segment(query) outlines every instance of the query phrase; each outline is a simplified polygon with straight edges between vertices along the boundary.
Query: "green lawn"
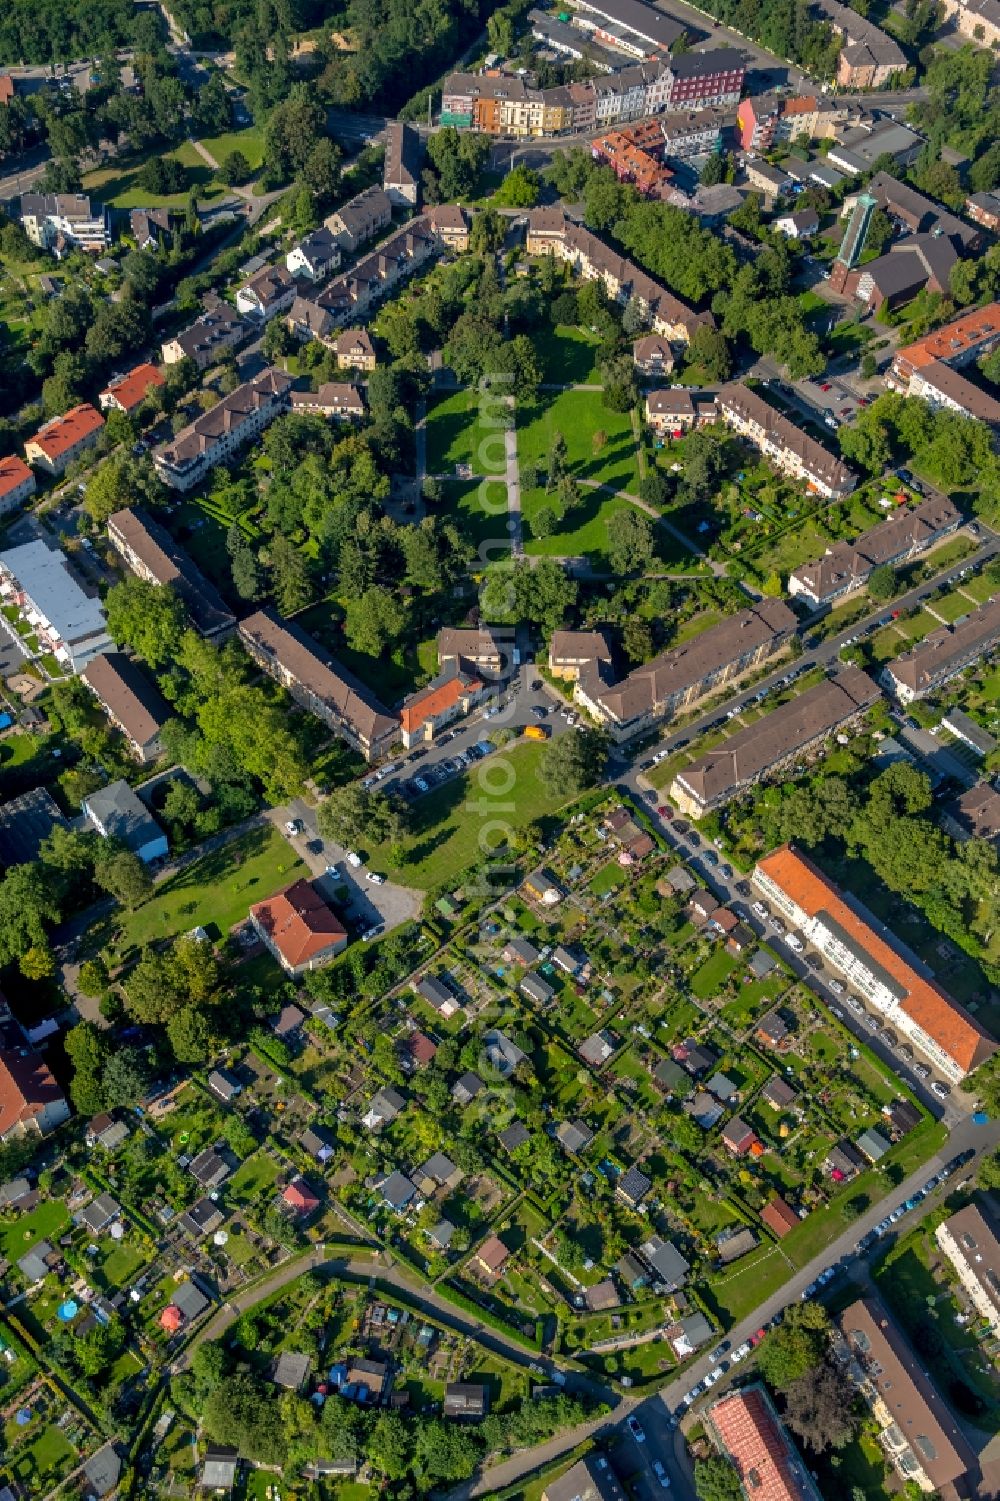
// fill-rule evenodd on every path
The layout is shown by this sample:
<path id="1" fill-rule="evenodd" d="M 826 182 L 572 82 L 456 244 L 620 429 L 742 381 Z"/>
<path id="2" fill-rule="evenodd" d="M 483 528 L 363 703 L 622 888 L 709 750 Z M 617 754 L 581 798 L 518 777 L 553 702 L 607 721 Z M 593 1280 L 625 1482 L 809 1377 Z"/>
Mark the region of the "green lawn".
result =
<path id="1" fill-rule="evenodd" d="M 443 481 L 443 502 L 432 507 L 432 514 L 444 520 L 453 521 L 474 549 L 480 562 L 486 564 L 508 554 L 510 549 L 506 482 L 501 477 L 467 481 L 451 479 Z"/>
<path id="2" fill-rule="evenodd" d="M 241 131 L 230 132 L 214 137 L 201 138 L 200 142 L 220 165 L 227 154 L 239 150 L 255 171 L 263 164 L 264 152 L 263 132 L 251 127 Z"/>
<path id="3" fill-rule="evenodd" d="M 499 408 L 495 397 L 485 403 L 477 390 L 463 389 L 441 399 L 429 407 L 426 422 L 428 473 L 454 475 L 456 464 L 469 464 L 474 474 L 503 477 L 505 473 L 505 431 L 498 421 Z"/>
<path id="4" fill-rule="evenodd" d="M 539 361 L 544 384 L 592 384 L 600 382 L 600 374 L 596 365 L 597 337 L 581 327 L 543 325 L 532 334 L 532 339 Z"/>
<path id="5" fill-rule="evenodd" d="M 36 1437 L 22 1447 L 18 1448 L 9 1462 L 13 1475 L 26 1487 L 25 1494 L 42 1494 L 61 1470 L 69 1467 L 77 1458 L 76 1451 L 60 1430 L 53 1422 L 40 1430 Z"/>
<path id="6" fill-rule="evenodd" d="M 199 860 L 162 884 L 148 902 L 120 919 L 125 933 L 118 949 L 176 936 L 201 925 L 217 940 L 225 936 L 231 927 L 246 916 L 249 907 L 308 873 L 304 862 L 294 856 L 286 840 L 271 826 L 253 829 Z"/>
<path id="7" fill-rule="evenodd" d="M 629 413 L 613 412 L 604 406 L 602 393 L 598 391 L 564 391 L 549 399 L 547 392 L 534 407 L 526 405 L 518 409 L 518 455 L 521 466 L 534 464 L 540 474 L 544 472 L 554 433 L 561 432 L 566 444 L 568 468 L 576 479 L 594 481 L 637 494 L 638 478 L 635 442 Z M 606 442 L 595 453 L 594 434 L 606 433 Z"/>
<path id="8" fill-rule="evenodd" d="M 39 1205 L 27 1215 L 17 1215 L 12 1223 L 0 1226 L 0 1251 L 7 1260 L 15 1262 L 42 1239 L 56 1240 L 69 1226 L 69 1216 L 64 1204 L 59 1200 L 49 1200 Z"/>
<path id="9" fill-rule="evenodd" d="M 530 554 L 563 557 L 589 556 L 601 564 L 607 547 L 607 525 L 612 515 L 629 507 L 629 502 L 596 489 L 583 489 L 582 503 L 566 517 L 561 518 L 556 531 L 544 538 L 533 536 L 532 519 L 545 507 L 560 515 L 560 509 L 557 498 L 538 489 L 521 492 L 525 550 Z"/>
<path id="10" fill-rule="evenodd" d="M 138 174 L 143 164 L 142 159 L 119 163 L 88 173 L 83 180 L 83 190 L 99 194 L 102 201 L 120 209 L 163 206 L 184 209 L 190 191 L 196 188 L 200 199 L 219 197 L 227 190 L 215 180 L 212 170 L 190 143 L 185 142 L 165 155 L 169 158 L 178 161 L 186 170 L 186 184 L 181 192 L 165 195 L 153 194 L 138 185 Z"/>
<path id="11" fill-rule="evenodd" d="M 485 858 L 507 834 L 552 814 L 569 801 L 564 796 L 548 794 L 536 772 L 547 747 L 540 744 L 526 744 L 509 751 L 496 753 L 477 765 L 472 772 L 430 792 L 414 805 L 415 829 L 401 843 L 404 858 L 401 864 L 391 858 L 388 844 L 367 848 L 368 863 L 376 870 L 389 872 L 404 884 L 421 889 L 431 888 Z"/>
<path id="12" fill-rule="evenodd" d="M 243 1200 L 252 1198 L 275 1182 L 278 1175 L 278 1165 L 268 1156 L 261 1151 L 254 1154 L 243 1162 L 230 1181 L 229 1189 L 233 1196 Z"/>
<path id="13" fill-rule="evenodd" d="M 690 986 L 693 994 L 704 1001 L 715 996 L 724 982 L 736 967 L 738 960 L 726 952 L 725 948 L 719 945 L 691 977 Z"/>

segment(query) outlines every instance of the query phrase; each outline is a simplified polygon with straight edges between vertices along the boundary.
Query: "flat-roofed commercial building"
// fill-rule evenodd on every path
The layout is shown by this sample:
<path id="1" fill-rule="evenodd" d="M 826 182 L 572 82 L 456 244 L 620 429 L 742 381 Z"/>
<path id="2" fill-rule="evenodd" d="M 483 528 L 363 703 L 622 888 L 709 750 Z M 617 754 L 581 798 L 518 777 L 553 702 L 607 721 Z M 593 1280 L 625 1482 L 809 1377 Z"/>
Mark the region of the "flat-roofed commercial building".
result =
<path id="1" fill-rule="evenodd" d="M 773 407 L 757 392 L 735 382 L 719 391 L 715 400 L 719 413 L 728 426 L 745 437 L 781 471 L 805 482 L 809 488 L 825 498 L 836 498 L 850 493 L 856 485 L 856 478 L 850 469 Z"/>
<path id="2" fill-rule="evenodd" d="M 904 1483 L 912 1481 L 922 1492 L 931 1493 L 955 1485 L 975 1463 L 975 1458 L 938 1393 L 928 1379 L 899 1328 L 878 1299 L 871 1295 L 850 1305 L 836 1320 L 843 1342 L 841 1352 L 849 1376 L 876 1423 L 880 1445 Z"/>
<path id="3" fill-rule="evenodd" d="M 573 695 L 617 740 L 623 740 L 656 723 L 667 722 L 693 707 L 712 692 L 758 668 L 784 649 L 796 631 L 797 620 L 792 611 L 780 600 L 763 599 L 753 606 L 725 619 L 712 628 L 636 668 L 618 683 L 613 680 L 608 663 L 600 659 L 579 668 Z"/>
<path id="4" fill-rule="evenodd" d="M 977 609 L 954 623 L 933 632 L 913 651 L 888 663 L 883 671 L 883 682 L 901 703 L 906 704 L 924 696 L 994 649 L 1000 639 L 1000 592 Z"/>
<path id="5" fill-rule="evenodd" d="M 135 575 L 156 586 L 172 586 L 181 599 L 196 630 L 205 637 L 218 637 L 232 629 L 235 618 L 215 589 L 165 529 L 136 507 L 115 512 L 108 520 L 109 541 Z"/>
<path id="6" fill-rule="evenodd" d="M 158 477 L 171 488 L 186 493 L 213 468 L 235 456 L 240 449 L 260 434 L 280 415 L 289 409 L 289 395 L 292 385 L 291 377 L 276 368 L 268 368 L 250 381 L 239 386 L 187 427 L 153 451 L 153 461 Z"/>
<path id="7" fill-rule="evenodd" d="M 0 597 L 5 605 L 14 606 L 37 638 L 42 652 L 51 652 L 61 664 L 75 674 L 80 672 L 94 656 L 112 647 L 103 606 L 97 595 L 88 593 L 75 575 L 65 554 L 40 539 L 0 553 Z"/>
<path id="8" fill-rule="evenodd" d="M 697 819 L 804 754 L 865 711 L 882 696 L 877 686 L 857 667 L 845 667 L 835 677 L 822 682 L 743 729 L 676 774 L 669 793 L 682 811 Z"/>
<path id="9" fill-rule="evenodd" d="M 988 1321 L 995 1334 L 1000 1334 L 1000 1240 L 995 1226 L 976 1204 L 968 1204 L 937 1227 L 935 1234 L 938 1244 L 955 1269 L 962 1287 L 981 1316 Z"/>
<path id="10" fill-rule="evenodd" d="M 788 593 L 819 607 L 863 587 L 875 567 L 897 564 L 916 556 L 956 529 L 963 519 L 957 507 L 946 496 L 932 496 L 914 508 L 902 508 L 852 542 L 839 542 L 832 545 L 821 559 L 798 566 L 789 576 Z"/>
<path id="11" fill-rule="evenodd" d="M 400 737 L 400 716 L 391 714 L 352 674 L 334 661 L 315 640 L 293 623 L 282 619 L 275 611 L 267 607 L 240 623 L 239 636 L 249 655 L 299 703 L 358 750 L 369 762 L 381 758 Z"/>
<path id="12" fill-rule="evenodd" d="M 926 975 L 918 972 L 915 959 L 903 956 L 899 942 L 853 897 L 850 902 L 822 872 L 793 846 L 785 845 L 759 860 L 751 879 L 758 892 L 822 955 L 827 965 L 855 989 L 869 1008 L 880 1015 L 936 1066 L 951 1083 L 958 1083 L 996 1051 L 996 1044 L 976 1020 Z"/>

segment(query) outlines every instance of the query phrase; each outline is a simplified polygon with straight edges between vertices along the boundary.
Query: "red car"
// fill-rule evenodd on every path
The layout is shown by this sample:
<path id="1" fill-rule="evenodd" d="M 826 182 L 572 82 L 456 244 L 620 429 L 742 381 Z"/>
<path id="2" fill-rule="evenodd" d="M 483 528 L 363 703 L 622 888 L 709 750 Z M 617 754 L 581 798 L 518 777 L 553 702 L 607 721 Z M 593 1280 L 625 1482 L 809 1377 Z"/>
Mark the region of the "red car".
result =
<path id="1" fill-rule="evenodd" d="M 764 1328 L 760 1328 L 750 1337 L 750 1343 L 752 1347 L 755 1347 L 761 1343 L 765 1337 L 766 1332 Z"/>
<path id="2" fill-rule="evenodd" d="M 673 815 L 673 810 L 666 805 L 661 805 L 657 807 L 657 814 L 662 818 L 669 821 Z"/>
<path id="3" fill-rule="evenodd" d="M 820 383 L 820 389 L 825 392 L 829 392 L 832 388 L 832 383 L 826 382 L 824 383 Z"/>
<path id="4" fill-rule="evenodd" d="M 851 415 L 852 408 L 849 406 L 845 406 L 841 411 L 840 415 L 845 418 Z"/>

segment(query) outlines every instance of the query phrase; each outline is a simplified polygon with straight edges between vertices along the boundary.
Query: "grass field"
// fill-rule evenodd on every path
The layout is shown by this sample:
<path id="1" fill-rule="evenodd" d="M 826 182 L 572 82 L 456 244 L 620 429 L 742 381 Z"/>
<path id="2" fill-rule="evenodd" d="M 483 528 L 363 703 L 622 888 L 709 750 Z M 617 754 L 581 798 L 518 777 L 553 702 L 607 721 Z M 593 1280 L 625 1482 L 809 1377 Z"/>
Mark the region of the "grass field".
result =
<path id="1" fill-rule="evenodd" d="M 250 905 L 264 899 L 307 872 L 304 863 L 293 855 L 287 841 L 269 825 L 251 830 L 205 856 L 159 886 L 152 898 L 136 910 L 122 916 L 124 935 L 119 949 L 176 936 L 201 925 L 215 941 L 225 936 L 234 924 L 244 918 Z"/>
<path id="2" fill-rule="evenodd" d="M 526 406 L 518 410 L 518 456 L 521 467 L 534 464 L 540 475 L 544 473 L 554 434 L 558 431 L 565 440 L 567 467 L 575 478 L 609 485 L 616 489 L 637 493 L 638 477 L 635 442 L 629 413 L 617 413 L 605 408 L 601 391 L 563 391 L 530 407 Z M 595 453 L 594 434 L 606 433 L 606 443 Z"/>
<path id="3" fill-rule="evenodd" d="M 559 514 L 558 500 L 540 488 L 522 492 L 522 512 L 526 553 L 548 556 L 587 556 L 599 561 L 604 559 L 607 546 L 607 525 L 613 515 L 629 507 L 630 502 L 595 489 L 584 490 L 581 504 L 562 520 L 553 534 L 541 539 L 532 534 L 532 519 L 544 508 L 550 508 Z"/>
<path id="4" fill-rule="evenodd" d="M 200 143 L 220 165 L 226 156 L 235 151 L 240 151 L 254 170 L 259 169 L 263 163 L 264 153 L 263 132 L 250 127 L 241 131 L 231 132 L 215 137 L 201 138 Z"/>
<path id="5" fill-rule="evenodd" d="M 137 179 L 144 159 L 114 164 L 87 174 L 83 180 L 83 190 L 98 194 L 104 202 L 121 209 L 164 206 L 184 209 L 190 190 L 196 189 L 200 199 L 217 198 L 228 190 L 216 180 L 211 169 L 189 141 L 163 155 L 177 161 L 186 169 L 185 187 L 178 193 L 163 195 L 153 194 L 138 185 Z"/>
<path id="6" fill-rule="evenodd" d="M 5 1259 L 14 1263 L 42 1239 L 54 1240 L 65 1231 L 69 1223 L 69 1216 L 63 1203 L 58 1200 L 47 1200 L 27 1215 L 20 1215 L 10 1224 L 0 1226 L 0 1251 Z"/>
<path id="7" fill-rule="evenodd" d="M 600 381 L 600 374 L 596 366 L 597 338 L 584 328 L 560 325 L 540 327 L 531 335 L 539 361 L 544 384 L 592 384 Z"/>
<path id="8" fill-rule="evenodd" d="M 453 520 L 475 550 L 480 563 L 485 564 L 505 556 L 510 550 L 510 540 L 507 522 L 507 492 L 505 479 L 491 478 L 480 480 L 446 480 L 443 484 L 443 501 L 432 508 L 432 514 L 442 519 Z"/>
<path id="9" fill-rule="evenodd" d="M 484 404 L 478 390 L 462 389 L 439 400 L 429 407 L 426 422 L 428 474 L 454 475 L 456 464 L 468 464 L 474 474 L 503 477 L 505 473 L 505 431 L 497 422 L 497 405 L 494 400 Z"/>
<path id="10" fill-rule="evenodd" d="M 389 872 L 405 885 L 427 890 L 486 858 L 507 834 L 554 813 L 568 801 L 564 796 L 548 794 L 536 772 L 547 747 L 535 743 L 490 756 L 470 773 L 430 792 L 414 805 L 415 830 L 400 843 L 405 858 L 400 863 L 392 858 L 389 845 L 375 845 L 364 851 L 373 870 Z"/>

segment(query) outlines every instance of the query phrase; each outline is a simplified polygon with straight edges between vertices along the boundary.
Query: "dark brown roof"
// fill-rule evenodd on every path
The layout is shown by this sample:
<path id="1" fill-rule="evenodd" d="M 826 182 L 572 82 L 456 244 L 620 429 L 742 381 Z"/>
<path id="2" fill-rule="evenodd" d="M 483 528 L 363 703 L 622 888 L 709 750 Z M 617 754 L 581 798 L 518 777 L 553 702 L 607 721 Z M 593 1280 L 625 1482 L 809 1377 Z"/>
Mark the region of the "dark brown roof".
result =
<path id="1" fill-rule="evenodd" d="M 956 506 L 945 496 L 935 495 L 921 502 L 918 506 L 901 508 L 852 542 L 839 542 L 830 547 L 821 559 L 798 566 L 791 575 L 815 598 L 821 601 L 850 584 L 863 582 L 874 567 L 887 563 L 906 554 L 910 550 L 925 547 L 940 532 L 958 524 L 962 518 Z"/>
<path id="2" fill-rule="evenodd" d="M 155 737 L 170 716 L 172 712 L 160 693 L 133 661 L 121 652 L 107 652 L 93 658 L 80 675 L 114 718 L 123 726 L 127 735 L 138 745 L 143 746 Z"/>
<path id="3" fill-rule="evenodd" d="M 126 509 L 114 513 L 108 520 L 109 535 L 117 533 L 128 547 L 150 571 L 159 585 L 171 584 L 182 600 L 197 629 L 207 635 L 229 626 L 234 617 L 215 589 L 201 573 L 189 556 L 176 544 L 168 532 L 139 509 Z"/>

